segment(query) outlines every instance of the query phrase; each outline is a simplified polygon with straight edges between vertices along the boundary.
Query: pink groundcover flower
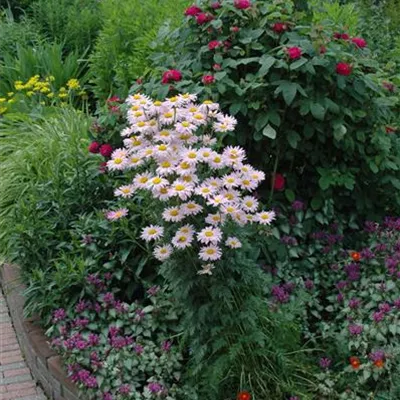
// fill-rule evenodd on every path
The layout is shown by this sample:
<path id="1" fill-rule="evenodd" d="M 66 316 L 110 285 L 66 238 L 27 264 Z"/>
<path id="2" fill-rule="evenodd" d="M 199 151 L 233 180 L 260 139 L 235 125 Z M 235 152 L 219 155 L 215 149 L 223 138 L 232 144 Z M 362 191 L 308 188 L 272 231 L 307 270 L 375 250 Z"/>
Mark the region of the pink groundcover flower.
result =
<path id="1" fill-rule="evenodd" d="M 100 154 L 104 157 L 110 157 L 113 151 L 113 147 L 109 144 L 103 144 L 99 149 Z"/>
<path id="2" fill-rule="evenodd" d="M 215 82 L 215 77 L 212 75 L 206 75 L 204 76 L 203 76 L 202 80 L 203 84 L 207 85 L 211 84 Z"/>
<path id="3" fill-rule="evenodd" d="M 357 37 L 353 38 L 351 40 L 357 47 L 361 48 L 365 48 L 367 45 L 367 43 L 365 39 Z"/>
<path id="4" fill-rule="evenodd" d="M 191 5 L 193 6 L 188 7 L 185 11 L 184 15 L 187 16 L 196 16 L 200 13 L 202 12 L 201 8 L 195 5 Z"/>

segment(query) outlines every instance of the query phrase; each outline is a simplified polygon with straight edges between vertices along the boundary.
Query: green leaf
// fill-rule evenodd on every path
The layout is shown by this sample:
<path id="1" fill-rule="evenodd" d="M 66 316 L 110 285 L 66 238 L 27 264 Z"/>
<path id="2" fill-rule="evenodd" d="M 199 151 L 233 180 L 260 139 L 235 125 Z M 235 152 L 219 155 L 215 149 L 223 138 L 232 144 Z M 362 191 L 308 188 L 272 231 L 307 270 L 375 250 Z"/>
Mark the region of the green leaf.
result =
<path id="1" fill-rule="evenodd" d="M 263 135 L 272 139 L 275 139 L 277 135 L 277 133 L 275 129 L 269 124 L 263 129 Z"/>
<path id="2" fill-rule="evenodd" d="M 323 203 L 322 198 L 319 196 L 317 196 L 313 198 L 311 202 L 311 208 L 314 210 L 318 210 L 322 207 Z"/>
<path id="3" fill-rule="evenodd" d="M 285 82 L 280 85 L 280 86 L 283 96 L 284 99 L 287 105 L 291 105 L 296 95 L 297 91 L 297 84 L 295 83 L 289 82 Z"/>
<path id="4" fill-rule="evenodd" d="M 290 67 L 291 70 L 295 70 L 299 68 L 309 61 L 305 58 L 300 58 L 291 64 Z"/>
<path id="5" fill-rule="evenodd" d="M 266 113 L 262 113 L 257 119 L 255 125 L 256 130 L 260 130 L 264 128 L 267 124 L 269 120 L 269 115 Z"/>
<path id="6" fill-rule="evenodd" d="M 294 191 L 290 189 L 286 189 L 285 192 L 285 196 L 288 201 L 291 202 L 295 201 L 295 195 Z"/>
<path id="7" fill-rule="evenodd" d="M 257 75 L 260 77 L 262 77 L 266 75 L 274 64 L 276 60 L 275 58 L 269 55 L 264 55 L 260 58 L 259 63 L 261 64 L 261 68 L 259 70 Z"/>
<path id="8" fill-rule="evenodd" d="M 338 141 L 342 140 L 346 134 L 347 133 L 347 129 L 344 125 L 340 125 L 336 127 L 335 126 L 334 133 L 334 138 Z"/>
<path id="9" fill-rule="evenodd" d="M 230 110 L 229 108 L 231 114 L 235 115 L 239 112 L 241 107 L 241 103 L 234 103 L 230 106 Z"/>
<path id="10" fill-rule="evenodd" d="M 319 185 L 322 190 L 327 190 L 330 186 L 332 183 L 332 177 L 328 175 L 323 175 L 319 180 Z"/>
<path id="11" fill-rule="evenodd" d="M 274 110 L 270 110 L 268 113 L 269 120 L 272 121 L 270 122 L 276 126 L 280 126 L 281 122 L 281 118 L 278 112 L 279 111 Z"/>
<path id="12" fill-rule="evenodd" d="M 323 106 L 318 103 L 312 103 L 310 107 L 311 114 L 317 119 L 322 120 L 323 120 L 325 116 L 326 110 Z"/>
<path id="13" fill-rule="evenodd" d="M 292 131 L 289 131 L 287 135 L 287 139 L 289 144 L 292 148 L 296 149 L 297 147 L 298 142 L 301 140 L 301 136 L 296 132 L 291 130 Z"/>

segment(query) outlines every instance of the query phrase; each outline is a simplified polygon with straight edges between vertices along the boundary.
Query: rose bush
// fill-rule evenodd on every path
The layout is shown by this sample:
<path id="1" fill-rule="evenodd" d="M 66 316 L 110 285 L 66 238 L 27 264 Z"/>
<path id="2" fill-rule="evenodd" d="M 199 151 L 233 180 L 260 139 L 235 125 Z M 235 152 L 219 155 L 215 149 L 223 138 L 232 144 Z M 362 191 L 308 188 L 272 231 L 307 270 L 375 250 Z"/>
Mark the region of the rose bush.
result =
<path id="1" fill-rule="evenodd" d="M 366 215 L 383 216 L 386 206 L 398 211 L 400 181 L 398 176 L 399 148 L 396 135 L 386 134 L 386 127 L 397 124 L 395 109 L 399 105 L 397 96 L 383 87 L 380 63 L 371 57 L 367 43 L 363 38 L 351 36 L 345 32 L 336 32 L 323 25 L 310 26 L 303 14 L 295 14 L 292 2 L 276 0 L 267 2 L 256 1 L 244 2 L 225 1 L 217 8 L 211 7 L 208 1 L 200 1 L 187 11 L 187 23 L 169 36 L 175 43 L 176 52 L 172 54 L 158 54 L 154 56 L 155 72 L 146 78 L 140 88 L 161 98 L 170 93 L 191 91 L 199 94 L 201 98 L 210 98 L 221 103 L 222 109 L 228 111 L 238 119 L 238 129 L 226 139 L 226 143 L 243 145 L 251 156 L 251 160 L 269 175 L 281 174 L 288 180 L 288 191 L 284 192 L 288 200 L 293 201 L 295 196 L 310 200 L 314 209 L 321 209 L 326 199 L 334 198 L 336 209 L 347 213 L 357 211 L 360 218 Z M 183 78 L 171 86 L 160 85 L 160 76 L 167 66 L 181 72 Z M 265 185 L 264 192 L 274 192 L 273 186 Z M 277 200 L 283 200 L 283 193 L 275 196 Z M 132 91 L 138 90 L 139 86 L 134 85 Z M 208 75 L 214 78 L 203 79 Z"/>

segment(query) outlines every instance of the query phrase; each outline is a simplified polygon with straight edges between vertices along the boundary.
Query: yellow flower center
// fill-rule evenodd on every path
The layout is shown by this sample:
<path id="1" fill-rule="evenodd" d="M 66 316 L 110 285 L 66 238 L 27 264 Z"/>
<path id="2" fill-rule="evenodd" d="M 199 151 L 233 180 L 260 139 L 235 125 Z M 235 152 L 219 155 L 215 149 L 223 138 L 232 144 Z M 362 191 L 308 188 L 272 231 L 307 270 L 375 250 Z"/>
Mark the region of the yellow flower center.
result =
<path id="1" fill-rule="evenodd" d="M 141 177 L 139 180 L 139 182 L 143 184 L 143 183 L 147 183 L 149 179 L 146 177 Z"/>
<path id="2" fill-rule="evenodd" d="M 209 105 L 214 103 L 210 100 L 205 100 L 203 103 L 203 104 L 208 105 Z"/>
<path id="3" fill-rule="evenodd" d="M 206 231 L 205 234 L 206 237 L 213 237 L 214 235 L 215 234 L 211 231 Z"/>
<path id="4" fill-rule="evenodd" d="M 141 95 L 137 94 L 132 97 L 136 100 L 140 100 L 141 99 Z"/>
<path id="5" fill-rule="evenodd" d="M 204 119 L 203 115 L 201 114 L 195 114 L 194 117 L 195 119 L 200 120 Z"/>
<path id="6" fill-rule="evenodd" d="M 195 152 L 192 152 L 188 153 L 188 158 L 192 159 L 196 159 L 197 158 L 197 154 Z"/>
<path id="7" fill-rule="evenodd" d="M 152 183 L 155 184 L 159 184 L 163 181 L 162 180 L 160 177 L 156 177 L 152 179 Z"/>
<path id="8" fill-rule="evenodd" d="M 173 117 L 173 113 L 171 112 L 166 112 L 168 113 L 164 113 L 164 117 L 167 118 L 172 118 Z"/>
<path id="9" fill-rule="evenodd" d="M 253 202 L 251 201 L 246 201 L 245 204 L 247 207 L 252 207 L 253 206 Z"/>
<path id="10" fill-rule="evenodd" d="M 143 114 L 143 112 L 139 111 L 138 111 L 134 113 L 134 116 L 137 117 L 141 117 Z"/>
<path id="11" fill-rule="evenodd" d="M 160 136 L 165 137 L 169 137 L 170 135 L 171 134 L 167 131 L 165 130 L 160 132 Z"/>
<path id="12" fill-rule="evenodd" d="M 157 233 L 157 230 L 155 228 L 151 228 L 150 230 L 149 228 L 148 234 L 153 235 Z"/>
<path id="13" fill-rule="evenodd" d="M 180 165 L 181 169 L 188 170 L 186 169 L 190 169 L 190 164 L 186 162 L 182 162 Z"/>
<path id="14" fill-rule="evenodd" d="M 208 248 L 206 251 L 207 255 L 214 255 L 216 252 L 216 250 L 212 248 Z"/>
<path id="15" fill-rule="evenodd" d="M 129 194 L 131 190 L 128 188 L 123 188 L 121 191 L 125 194 Z"/>
<path id="16" fill-rule="evenodd" d="M 185 186 L 182 184 L 179 184 L 175 185 L 175 190 L 177 191 L 181 191 L 185 190 Z"/>
<path id="17" fill-rule="evenodd" d="M 137 124 L 138 127 L 143 127 L 147 124 L 143 121 L 139 121 Z"/>
<path id="18" fill-rule="evenodd" d="M 191 107 L 190 109 L 189 107 L 189 112 L 193 113 L 197 112 L 197 108 L 195 107 Z"/>
<path id="19" fill-rule="evenodd" d="M 174 217 L 179 215 L 179 210 L 175 209 L 174 209 L 170 211 L 170 215 L 173 216 L 174 216 Z"/>
<path id="20" fill-rule="evenodd" d="M 182 124 L 182 126 L 187 128 L 188 126 L 189 128 L 190 124 L 188 121 L 183 121 Z"/>
<path id="21" fill-rule="evenodd" d="M 167 150 L 168 147 L 164 144 L 160 145 L 159 144 L 158 149 L 159 151 L 163 151 Z"/>
<path id="22" fill-rule="evenodd" d="M 162 102 L 160 101 L 156 101 L 155 100 L 154 105 L 158 107 L 162 105 Z"/>
<path id="23" fill-rule="evenodd" d="M 190 176 L 184 176 L 183 179 L 183 181 L 189 183 L 193 181 L 193 178 Z"/>
<path id="24" fill-rule="evenodd" d="M 161 167 L 166 168 L 167 168 L 171 167 L 171 163 L 169 161 L 165 161 L 161 163 Z"/>
<path id="25" fill-rule="evenodd" d="M 132 106 L 131 109 L 133 111 L 137 111 L 141 108 L 139 106 L 135 105 L 136 106 Z"/>
<path id="26" fill-rule="evenodd" d="M 121 158 L 115 158 L 114 161 L 115 165 L 116 163 L 117 165 L 122 163 L 123 161 L 123 159 Z"/>

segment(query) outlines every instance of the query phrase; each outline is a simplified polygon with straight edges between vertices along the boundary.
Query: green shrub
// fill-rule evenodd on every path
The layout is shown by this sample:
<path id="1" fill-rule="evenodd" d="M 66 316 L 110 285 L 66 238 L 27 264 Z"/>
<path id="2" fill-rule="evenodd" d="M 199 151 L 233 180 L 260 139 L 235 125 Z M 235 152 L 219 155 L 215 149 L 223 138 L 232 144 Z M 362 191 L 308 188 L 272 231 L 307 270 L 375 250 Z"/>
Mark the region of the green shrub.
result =
<path id="1" fill-rule="evenodd" d="M 51 42 L 55 42 L 62 43 L 67 51 L 76 51 L 82 54 L 85 51 L 91 48 L 96 38 L 102 22 L 99 10 L 99 1 L 95 0 L 35 0 L 30 7 L 30 13 L 33 20 L 40 30 L 41 33 Z"/>
<path id="2" fill-rule="evenodd" d="M 175 28 L 181 20 L 182 10 L 189 0 L 148 0 L 144 1 L 136 0 L 125 1 L 119 0 L 104 0 L 100 2 L 102 18 L 104 23 L 91 58 L 91 68 L 93 81 L 95 85 L 94 91 L 100 97 L 106 98 L 116 90 L 122 95 L 126 95 L 131 84 L 143 75 L 149 66 L 148 57 L 152 51 L 151 43 L 155 39 L 160 28 L 169 21 Z"/>
<path id="3" fill-rule="evenodd" d="M 144 89 L 162 98 L 170 91 L 169 85 L 161 85 L 161 73 L 170 68 L 181 70 L 184 78 L 173 86 L 178 92 L 198 92 L 202 99 L 209 98 L 220 102 L 224 110 L 234 113 L 240 123 L 236 133 L 226 141 L 241 144 L 246 147 L 253 161 L 267 172 L 271 181 L 277 172 L 286 178 L 287 198 L 292 201 L 295 196 L 310 201 L 315 209 L 322 207 L 325 199 L 334 199 L 336 209 L 348 213 L 356 210 L 361 218 L 366 215 L 382 216 L 388 206 L 394 212 L 399 211 L 400 201 L 398 196 L 400 149 L 396 135 L 387 134 L 385 127 L 396 123 L 399 100 L 396 95 L 382 88 L 377 74 L 381 70 L 378 62 L 371 59 L 368 48 L 360 49 L 350 40 L 334 39 L 334 31 L 321 26 L 308 26 L 306 20 L 297 20 L 291 2 L 277 0 L 269 2 L 253 1 L 251 9 L 237 10 L 231 2 L 224 2 L 222 8 L 211 10 L 206 2 L 199 2 L 203 9 L 214 16 L 213 21 L 198 25 L 193 17 L 173 35 L 176 51 L 171 54 L 155 55 L 156 76 L 144 85 Z M 350 68 L 348 77 L 335 72 L 339 62 Z M 283 199 L 283 193 L 272 189 L 272 184 L 264 190 L 270 192 L 270 198 Z M 205 75 L 212 75 L 213 84 L 203 84 L 202 80 Z M 217 48 L 210 50 L 208 45 L 213 40 L 218 42 Z M 288 49 L 294 47 L 293 59 L 289 56 Z M 139 85 L 132 90 L 142 90 Z"/>

